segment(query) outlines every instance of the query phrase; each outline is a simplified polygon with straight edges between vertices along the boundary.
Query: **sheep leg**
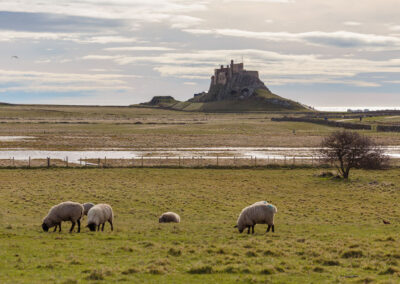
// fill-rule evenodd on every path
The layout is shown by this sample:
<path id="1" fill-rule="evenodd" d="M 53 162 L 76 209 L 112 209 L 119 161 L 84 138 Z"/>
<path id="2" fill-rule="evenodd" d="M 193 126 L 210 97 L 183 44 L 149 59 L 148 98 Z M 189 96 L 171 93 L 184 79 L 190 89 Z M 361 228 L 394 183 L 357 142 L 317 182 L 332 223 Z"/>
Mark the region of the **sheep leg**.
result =
<path id="1" fill-rule="evenodd" d="M 69 232 L 71 233 L 73 230 L 75 226 L 75 222 L 71 221 L 72 225 Z"/>
<path id="2" fill-rule="evenodd" d="M 59 228 L 59 232 L 61 232 L 61 222 L 58 224 Z"/>
<path id="3" fill-rule="evenodd" d="M 247 226 L 248 230 L 247 234 L 250 234 L 250 227 L 252 226 Z"/>
<path id="4" fill-rule="evenodd" d="M 101 230 L 100 229 L 100 223 L 97 228 L 97 231 Z"/>
<path id="5" fill-rule="evenodd" d="M 274 225 L 272 225 L 272 231 L 274 234 Z"/>
<path id="6" fill-rule="evenodd" d="M 102 226 L 101 230 L 103 233 L 104 229 L 105 223 L 103 223 Z"/>
<path id="7" fill-rule="evenodd" d="M 254 229 L 255 225 L 252 225 L 252 234 L 254 234 Z"/>
<path id="8" fill-rule="evenodd" d="M 80 233 L 80 228 L 81 224 L 80 219 L 77 220 L 78 228 L 78 233 Z"/>
<path id="9" fill-rule="evenodd" d="M 266 231 L 268 233 L 270 231 L 271 227 L 271 225 L 268 225 L 268 227 Z"/>
<path id="10" fill-rule="evenodd" d="M 58 225 L 56 224 L 54 229 L 53 232 L 56 232 L 57 228 Z"/>
<path id="11" fill-rule="evenodd" d="M 111 231 L 113 231 L 113 225 L 112 221 L 109 221 L 109 222 L 111 226 Z"/>

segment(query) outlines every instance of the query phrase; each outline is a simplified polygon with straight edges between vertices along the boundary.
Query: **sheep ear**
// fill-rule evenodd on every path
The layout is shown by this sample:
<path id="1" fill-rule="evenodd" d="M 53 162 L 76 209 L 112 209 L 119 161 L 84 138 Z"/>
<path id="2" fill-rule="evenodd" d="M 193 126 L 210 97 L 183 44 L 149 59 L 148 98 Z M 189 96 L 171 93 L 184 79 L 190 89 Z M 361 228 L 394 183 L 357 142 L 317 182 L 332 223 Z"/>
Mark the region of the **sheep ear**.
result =
<path id="1" fill-rule="evenodd" d="M 239 225 L 235 225 L 234 228 L 237 228 L 238 226 Z"/>

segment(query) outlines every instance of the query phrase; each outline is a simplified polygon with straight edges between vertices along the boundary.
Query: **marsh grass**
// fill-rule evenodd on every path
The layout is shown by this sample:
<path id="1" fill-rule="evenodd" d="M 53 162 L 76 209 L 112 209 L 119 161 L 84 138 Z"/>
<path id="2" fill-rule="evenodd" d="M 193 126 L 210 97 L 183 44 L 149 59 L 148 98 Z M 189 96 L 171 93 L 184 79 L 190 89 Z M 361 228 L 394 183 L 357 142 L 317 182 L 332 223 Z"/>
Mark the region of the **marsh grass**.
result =
<path id="1" fill-rule="evenodd" d="M 166 148 L 171 147 L 260 147 L 276 146 L 283 147 L 307 147 L 318 146 L 324 136 L 336 130 L 336 128 L 308 123 L 286 122 L 273 122 L 270 118 L 289 114 L 285 113 L 195 113 L 128 107 L 96 107 L 64 106 L 20 106 L 0 106 L 0 135 L 14 135 L 33 136 L 37 139 L 26 141 L 0 142 L 0 148 L 7 148 L 23 147 L 31 149 L 58 150 L 77 150 L 99 148 L 137 148 L 160 147 Z M 400 145 L 400 134 L 369 131 L 359 131 L 376 139 L 378 144 L 391 145 Z M 288 113 L 292 116 L 298 114 Z"/>
<path id="2" fill-rule="evenodd" d="M 266 282 L 281 283 L 374 283 L 399 283 L 400 259 L 399 233 L 400 211 L 398 204 L 400 194 L 400 177 L 397 170 L 379 171 L 356 171 L 349 182 L 317 177 L 315 169 L 240 169 L 142 169 L 60 169 L 0 170 L 0 283 L 85 283 L 102 282 L 211 283 L 262 283 Z M 51 206 L 66 199 L 82 202 L 107 202 L 113 206 L 115 214 L 115 229 L 112 233 L 107 225 L 104 232 L 93 233 L 84 228 L 81 233 L 67 233 L 70 225 L 65 222 L 62 233 L 42 232 L 39 224 Z M 256 226 L 254 235 L 240 234 L 233 227 L 243 206 L 259 200 L 271 200 L 278 208 L 276 219 L 276 232 L 267 234 L 263 225 Z M 183 221 L 179 224 L 158 224 L 158 215 L 169 210 L 179 213 Z M 383 225 L 382 218 L 390 220 L 391 225 Z"/>

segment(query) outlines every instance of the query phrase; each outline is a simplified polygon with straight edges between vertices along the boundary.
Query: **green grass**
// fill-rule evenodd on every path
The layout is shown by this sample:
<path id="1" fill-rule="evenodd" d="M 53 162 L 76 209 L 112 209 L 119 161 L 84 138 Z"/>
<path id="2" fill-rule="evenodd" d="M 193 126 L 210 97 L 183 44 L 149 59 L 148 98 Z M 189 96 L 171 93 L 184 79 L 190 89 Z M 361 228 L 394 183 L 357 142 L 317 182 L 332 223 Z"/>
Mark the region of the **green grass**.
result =
<path id="1" fill-rule="evenodd" d="M 242 170 L 172 169 L 43 169 L 39 170 L 0 170 L 0 283 L 82 283 L 98 281 L 105 283 L 118 281 L 140 283 L 266 283 L 369 283 L 368 281 L 387 283 L 398 283 L 400 270 L 400 206 L 400 177 L 397 170 L 381 171 L 354 171 L 349 182 L 333 179 L 316 177 L 320 171 L 311 169 Z M 85 227 L 82 233 L 68 234 L 69 224 L 63 224 L 63 233 L 41 232 L 40 224 L 51 205 L 68 200 L 83 202 L 106 202 L 112 205 L 115 213 L 115 231 L 110 233 L 109 226 L 104 233 L 91 233 Z M 275 220 L 276 233 L 265 234 L 266 225 L 257 225 L 255 235 L 239 234 L 233 227 L 240 210 L 247 205 L 260 200 L 272 201 L 279 209 Z M 158 216 L 167 209 L 179 213 L 183 221 L 179 224 L 158 224 Z M 392 225 L 383 225 L 382 218 L 390 220 Z"/>

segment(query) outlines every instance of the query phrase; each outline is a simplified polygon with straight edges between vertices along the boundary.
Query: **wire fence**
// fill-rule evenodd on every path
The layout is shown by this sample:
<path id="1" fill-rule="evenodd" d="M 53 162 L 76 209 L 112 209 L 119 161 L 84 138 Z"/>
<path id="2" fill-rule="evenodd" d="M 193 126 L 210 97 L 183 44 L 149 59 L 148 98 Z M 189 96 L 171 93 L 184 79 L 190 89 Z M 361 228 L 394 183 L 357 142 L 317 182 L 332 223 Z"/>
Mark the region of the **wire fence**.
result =
<path id="1" fill-rule="evenodd" d="M 135 157 L 120 159 L 110 159 L 105 157 L 93 159 L 83 157 L 77 160 L 71 161 L 66 157 L 63 159 L 53 159 L 50 157 L 43 159 L 33 159 L 29 157 L 25 159 L 16 159 L 12 157 L 0 160 L 0 168 L 52 168 L 56 167 L 61 168 L 124 168 L 149 167 L 171 167 L 188 168 L 211 167 L 247 167 L 294 166 L 322 167 L 323 166 L 333 166 L 322 159 L 318 157 L 269 157 L 259 158 L 255 156 L 243 157 L 221 157 L 217 156 L 213 157 L 194 156 L 190 157 Z M 396 159 L 390 159 L 391 166 L 400 166 L 400 160 Z"/>

